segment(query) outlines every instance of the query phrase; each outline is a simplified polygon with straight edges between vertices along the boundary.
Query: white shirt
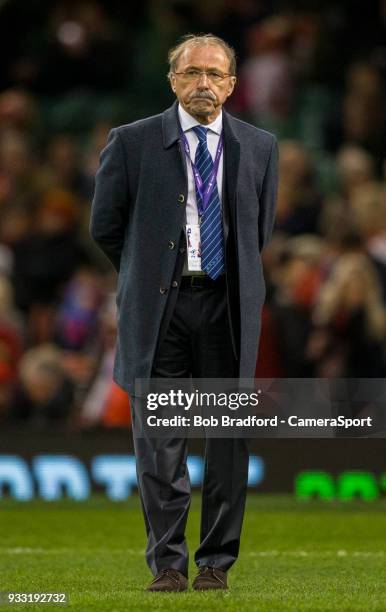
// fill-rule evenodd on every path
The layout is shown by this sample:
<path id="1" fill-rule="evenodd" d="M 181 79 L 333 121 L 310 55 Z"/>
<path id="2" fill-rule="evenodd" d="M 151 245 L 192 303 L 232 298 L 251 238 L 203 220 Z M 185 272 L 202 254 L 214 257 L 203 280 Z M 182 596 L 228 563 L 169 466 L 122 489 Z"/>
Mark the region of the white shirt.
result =
<path id="1" fill-rule="evenodd" d="M 178 111 L 181 127 L 188 141 L 192 161 L 195 162 L 195 156 L 198 143 L 198 138 L 192 128 L 197 125 L 202 125 L 193 117 L 179 104 Z M 196 196 L 195 184 L 191 164 L 186 155 L 185 155 L 187 167 L 188 185 L 188 192 L 186 208 L 186 222 L 189 224 L 198 224 L 199 220 Z M 217 118 L 211 123 L 204 126 L 208 129 L 207 136 L 207 146 L 213 160 L 214 160 L 216 153 L 219 140 L 222 130 L 222 110 Z M 217 176 L 217 184 L 220 201 L 222 201 L 223 163 L 223 152 L 220 159 Z"/>

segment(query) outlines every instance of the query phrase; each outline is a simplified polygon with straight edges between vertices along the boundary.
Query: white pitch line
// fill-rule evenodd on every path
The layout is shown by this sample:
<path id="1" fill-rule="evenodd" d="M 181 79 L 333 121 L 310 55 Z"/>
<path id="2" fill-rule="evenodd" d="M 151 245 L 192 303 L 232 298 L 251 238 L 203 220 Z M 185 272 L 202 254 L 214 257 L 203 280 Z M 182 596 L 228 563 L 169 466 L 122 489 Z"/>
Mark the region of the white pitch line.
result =
<path id="1" fill-rule="evenodd" d="M 16 547 L 11 548 L 0 548 L 0 554 L 75 554 L 83 553 L 104 554 L 112 554 L 143 555 L 145 551 L 133 549 L 81 549 L 81 550 L 74 548 L 47 549 L 41 548 Z"/>
<path id="2" fill-rule="evenodd" d="M 281 556 L 302 557 L 321 557 L 326 556 L 349 557 L 386 557 L 386 551 L 348 551 L 344 550 L 328 551 L 305 551 L 301 550 L 293 551 L 285 551 L 271 550 L 269 551 L 259 551 L 246 553 L 248 556 L 255 557 L 277 557 Z"/>
<path id="3" fill-rule="evenodd" d="M 315 551 L 295 550 L 287 550 L 281 551 L 277 550 L 257 551 L 244 552 L 244 556 L 255 557 L 297 557 L 301 558 L 308 557 L 332 557 L 376 557 L 380 558 L 386 556 L 386 551 L 349 551 L 342 549 L 338 550 Z M 137 556 L 144 555 L 145 551 L 140 549 L 123 548 L 121 549 L 111 549 L 107 548 L 101 549 L 92 549 L 60 548 L 56 549 L 46 548 L 20 547 L 0 547 L 0 554 L 7 554 L 11 555 L 24 554 L 40 554 L 44 555 L 59 554 L 80 554 L 84 553 L 89 554 L 124 554 Z"/>

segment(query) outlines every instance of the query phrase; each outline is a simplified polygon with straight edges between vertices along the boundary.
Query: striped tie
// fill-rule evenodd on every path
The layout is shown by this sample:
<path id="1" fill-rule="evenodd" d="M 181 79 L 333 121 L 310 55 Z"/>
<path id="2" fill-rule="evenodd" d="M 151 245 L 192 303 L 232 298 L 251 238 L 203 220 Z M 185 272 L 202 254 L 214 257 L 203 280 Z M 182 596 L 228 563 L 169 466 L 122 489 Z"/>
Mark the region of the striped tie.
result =
<path id="1" fill-rule="evenodd" d="M 200 230 L 201 238 L 201 268 L 214 280 L 220 276 L 225 270 L 224 245 L 220 200 L 217 185 L 216 180 L 206 210 L 202 217 Z M 203 185 L 203 191 L 205 191 L 214 164 L 207 146 L 207 128 L 200 126 L 195 126 L 193 129 L 199 140 L 195 157 L 195 164 L 200 174 Z M 200 197 L 196 188 L 196 198 Z"/>

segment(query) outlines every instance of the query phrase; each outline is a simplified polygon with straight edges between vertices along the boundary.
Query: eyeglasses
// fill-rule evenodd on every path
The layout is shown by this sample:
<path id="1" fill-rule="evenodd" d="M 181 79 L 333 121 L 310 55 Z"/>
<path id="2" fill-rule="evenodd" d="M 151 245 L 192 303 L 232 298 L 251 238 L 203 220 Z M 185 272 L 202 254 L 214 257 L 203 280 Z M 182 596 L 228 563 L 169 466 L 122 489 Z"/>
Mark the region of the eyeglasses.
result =
<path id="1" fill-rule="evenodd" d="M 174 72 L 175 75 L 181 75 L 185 80 L 190 82 L 198 80 L 205 74 L 212 83 L 220 83 L 224 78 L 234 76 L 230 74 L 226 74 L 216 71 L 212 70 L 208 71 L 203 71 L 195 69 L 190 69 L 180 72 Z"/>

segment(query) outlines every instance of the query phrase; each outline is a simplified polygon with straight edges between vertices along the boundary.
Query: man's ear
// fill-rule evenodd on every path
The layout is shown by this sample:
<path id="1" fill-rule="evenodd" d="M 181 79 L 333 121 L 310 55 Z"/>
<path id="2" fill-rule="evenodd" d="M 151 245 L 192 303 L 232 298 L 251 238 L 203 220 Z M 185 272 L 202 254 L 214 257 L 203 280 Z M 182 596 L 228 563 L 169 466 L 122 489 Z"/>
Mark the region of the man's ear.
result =
<path id="1" fill-rule="evenodd" d="M 175 93 L 176 89 L 175 88 L 175 76 L 172 74 L 169 79 L 170 85 L 173 92 Z"/>
<path id="2" fill-rule="evenodd" d="M 236 82 L 236 77 L 234 76 L 232 76 L 230 80 L 229 85 L 227 96 L 228 97 L 231 95 L 234 89 Z"/>

